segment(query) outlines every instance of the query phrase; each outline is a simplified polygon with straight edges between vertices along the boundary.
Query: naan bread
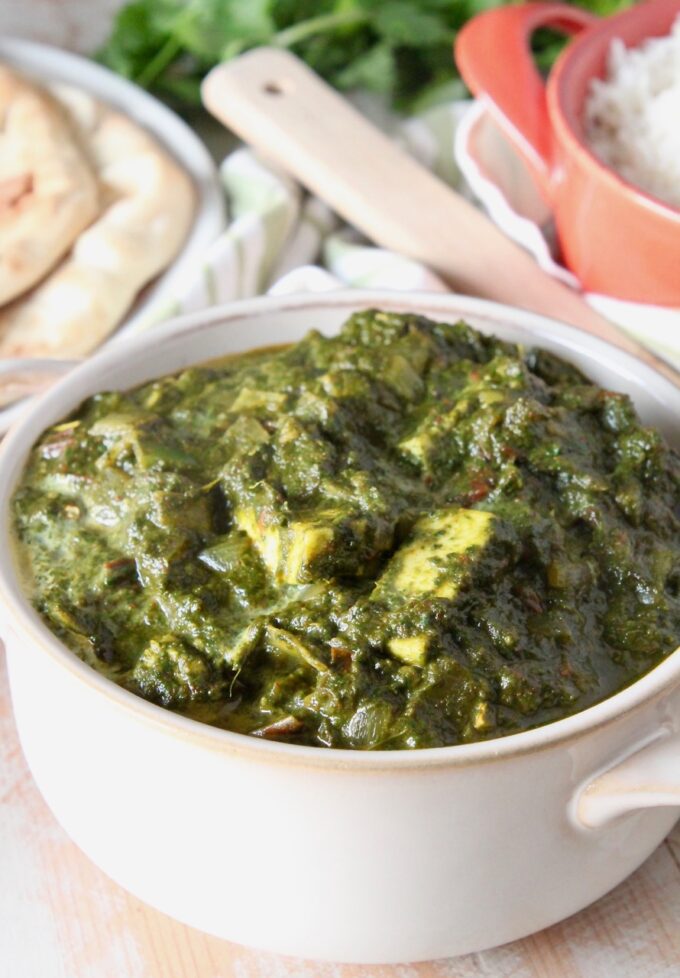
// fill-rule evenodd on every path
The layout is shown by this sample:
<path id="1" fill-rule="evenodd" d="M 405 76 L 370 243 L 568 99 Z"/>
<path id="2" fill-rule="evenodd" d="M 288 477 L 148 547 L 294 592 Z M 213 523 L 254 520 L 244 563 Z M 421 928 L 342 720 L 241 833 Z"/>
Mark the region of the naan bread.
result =
<path id="1" fill-rule="evenodd" d="M 41 279 L 67 252 L 76 238 L 96 216 L 99 208 L 97 180 L 63 107 L 48 94 L 5 67 L 0 65 L 0 306 L 23 293 Z"/>
<path id="2" fill-rule="evenodd" d="M 59 91 L 58 95 L 67 105 L 99 180 L 103 212 L 76 240 L 70 253 L 47 279 L 22 298 L 0 310 L 0 357 L 25 357 L 48 356 L 67 358 L 85 355 L 98 346 L 124 316 L 140 289 L 166 267 L 181 246 L 191 225 L 194 211 L 194 190 L 189 176 L 142 128 L 123 115 L 100 104 L 84 93 Z"/>

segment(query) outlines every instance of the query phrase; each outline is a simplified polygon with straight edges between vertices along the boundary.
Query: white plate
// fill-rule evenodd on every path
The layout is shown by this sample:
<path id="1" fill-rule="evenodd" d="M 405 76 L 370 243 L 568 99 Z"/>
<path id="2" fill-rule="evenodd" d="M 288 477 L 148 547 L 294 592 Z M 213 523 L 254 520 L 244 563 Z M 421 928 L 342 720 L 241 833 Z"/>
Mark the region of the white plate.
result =
<path id="1" fill-rule="evenodd" d="M 201 259 L 207 248 L 225 227 L 225 205 L 216 167 L 207 149 L 186 123 L 156 99 L 132 83 L 88 59 L 44 44 L 9 38 L 0 38 L 0 61 L 18 69 L 44 83 L 59 82 L 79 87 L 120 110 L 146 129 L 165 147 L 190 175 L 195 185 L 197 200 L 194 222 L 180 251 L 168 268 L 143 290 L 113 335 L 117 337 L 134 329 L 148 313 L 151 306 L 169 299 L 175 293 L 180 282 Z M 0 433 L 4 432 L 29 402 L 25 400 L 0 411 Z"/>

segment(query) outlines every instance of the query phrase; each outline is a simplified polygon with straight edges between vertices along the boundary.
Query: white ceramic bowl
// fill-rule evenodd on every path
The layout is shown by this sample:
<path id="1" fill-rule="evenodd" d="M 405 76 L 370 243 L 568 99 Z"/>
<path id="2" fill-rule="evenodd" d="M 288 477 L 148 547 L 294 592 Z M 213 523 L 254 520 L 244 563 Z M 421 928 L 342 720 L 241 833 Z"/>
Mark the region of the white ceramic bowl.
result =
<path id="1" fill-rule="evenodd" d="M 252 300 L 188 317 L 103 351 L 45 394 L 0 447 L 0 618 L 7 647 L 12 696 L 22 745 L 34 776 L 54 814 L 78 845 L 110 876 L 145 901 L 184 922 L 230 940 L 293 955 L 363 963 L 412 961 L 470 952 L 518 938 L 577 911 L 615 886 L 648 856 L 674 824 L 680 805 L 680 650 L 626 690 L 577 715 L 534 730 L 484 743 L 408 752 L 351 752 L 272 743 L 205 726 L 157 707 L 114 685 L 82 662 L 53 636 L 22 594 L 11 556 L 9 500 L 34 439 L 90 395 L 103 389 L 122 389 L 204 360 L 257 346 L 297 340 L 313 327 L 332 335 L 351 311 L 368 306 L 421 312 L 449 322 L 464 316 L 477 327 L 511 340 L 542 346 L 573 361 L 600 384 L 631 393 L 643 418 L 677 440 L 680 391 L 630 356 L 579 331 L 538 316 L 459 296 L 351 292 Z"/>
<path id="2" fill-rule="evenodd" d="M 182 282 L 200 262 L 208 247 L 225 227 L 225 201 L 215 164 L 206 147 L 187 124 L 163 104 L 134 84 L 87 58 L 43 44 L 12 38 L 0 38 L 0 63 L 5 63 L 46 84 L 57 82 L 78 87 L 120 110 L 151 133 L 172 155 L 191 177 L 196 191 L 196 209 L 192 225 L 182 247 L 167 269 L 142 291 L 113 336 L 117 338 L 139 325 L 152 306 L 171 299 Z M 5 431 L 27 405 L 21 403 L 0 412 L 0 433 Z"/>

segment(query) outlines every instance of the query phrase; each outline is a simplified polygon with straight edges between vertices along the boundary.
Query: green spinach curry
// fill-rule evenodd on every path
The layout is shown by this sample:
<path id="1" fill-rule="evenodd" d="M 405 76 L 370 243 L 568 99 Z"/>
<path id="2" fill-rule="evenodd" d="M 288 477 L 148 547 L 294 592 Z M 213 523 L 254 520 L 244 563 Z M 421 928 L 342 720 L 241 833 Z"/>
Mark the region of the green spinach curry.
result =
<path id="1" fill-rule="evenodd" d="M 54 632 L 92 666 L 131 691 L 184 715 L 230 730 L 309 745 L 372 749 L 433 747 L 496 737 L 562 718 L 619 690 L 668 655 L 680 642 L 680 464 L 658 433 L 641 424 L 628 397 L 595 387 L 572 366 L 542 351 L 528 350 L 480 334 L 462 322 L 452 326 L 414 316 L 367 310 L 352 316 L 333 339 L 314 332 L 294 346 L 258 351 L 163 378 L 128 392 L 103 393 L 88 400 L 72 418 L 51 428 L 34 448 L 14 501 L 20 556 L 37 609 Z"/>

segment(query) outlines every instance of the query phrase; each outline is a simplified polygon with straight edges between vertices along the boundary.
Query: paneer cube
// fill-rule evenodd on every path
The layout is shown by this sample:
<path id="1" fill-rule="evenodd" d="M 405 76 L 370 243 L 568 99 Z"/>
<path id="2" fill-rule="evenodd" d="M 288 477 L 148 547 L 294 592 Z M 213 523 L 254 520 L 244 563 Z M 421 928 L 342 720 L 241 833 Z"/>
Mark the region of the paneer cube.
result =
<path id="1" fill-rule="evenodd" d="M 269 512 L 265 509 L 257 510 L 246 507 L 240 507 L 235 510 L 234 517 L 237 527 L 248 535 L 259 553 L 265 565 L 273 574 L 277 574 L 281 558 L 282 546 L 281 536 L 282 532 L 282 527 L 269 518 Z"/>
<path id="2" fill-rule="evenodd" d="M 442 415 L 436 414 L 428 414 L 418 428 L 410 435 L 399 443 L 401 453 L 427 469 L 435 457 L 441 443 L 455 428 L 470 408 L 470 401 L 462 398 L 458 405 L 449 412 Z"/>
<path id="3" fill-rule="evenodd" d="M 392 655 L 409 665 L 421 666 L 425 665 L 429 644 L 429 637 L 423 634 L 405 637 L 396 637 L 389 640 L 387 644 Z"/>
<path id="4" fill-rule="evenodd" d="M 246 387 L 242 387 L 229 408 L 230 413 L 256 412 L 275 413 L 281 410 L 286 400 L 286 394 L 281 392 L 261 390 Z"/>
<path id="5" fill-rule="evenodd" d="M 441 510 L 421 518 L 416 522 L 408 539 L 393 555 L 377 583 L 372 596 L 376 600 L 391 598 L 403 603 L 428 595 L 450 599 L 454 598 L 469 572 L 472 552 L 484 546 L 489 539 L 495 517 L 489 512 L 459 508 Z"/>
<path id="6" fill-rule="evenodd" d="M 278 583 L 293 584 L 304 584 L 320 578 L 329 579 L 339 576 L 361 576 L 372 559 L 391 545 L 393 526 L 383 519 L 340 509 L 323 509 L 285 523 L 269 519 L 266 511 L 257 512 L 247 508 L 238 508 L 234 515 L 238 526 L 249 535 L 267 567 Z"/>

